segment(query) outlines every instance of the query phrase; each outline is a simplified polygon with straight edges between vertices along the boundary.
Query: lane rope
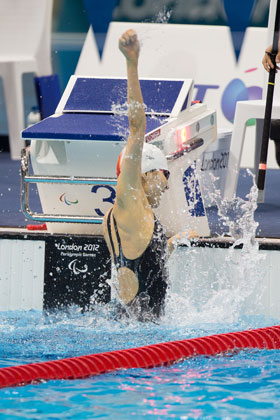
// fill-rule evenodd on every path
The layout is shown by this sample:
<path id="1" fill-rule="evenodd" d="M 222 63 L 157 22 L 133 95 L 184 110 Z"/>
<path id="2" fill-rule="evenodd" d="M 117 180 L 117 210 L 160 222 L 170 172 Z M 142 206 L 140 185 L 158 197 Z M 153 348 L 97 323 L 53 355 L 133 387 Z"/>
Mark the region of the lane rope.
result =
<path id="1" fill-rule="evenodd" d="M 42 381 L 64 379 L 79 379 L 114 371 L 120 369 L 143 368 L 149 368 L 161 366 L 167 366 L 186 358 L 201 355 L 212 356 L 225 353 L 236 350 L 240 350 L 249 348 L 268 349 L 280 349 L 280 326 L 274 326 L 272 327 L 263 328 L 238 332 L 233 332 L 191 339 L 163 343 L 128 349 L 95 354 L 39 363 L 0 368 L 0 387 L 21 386 Z"/>

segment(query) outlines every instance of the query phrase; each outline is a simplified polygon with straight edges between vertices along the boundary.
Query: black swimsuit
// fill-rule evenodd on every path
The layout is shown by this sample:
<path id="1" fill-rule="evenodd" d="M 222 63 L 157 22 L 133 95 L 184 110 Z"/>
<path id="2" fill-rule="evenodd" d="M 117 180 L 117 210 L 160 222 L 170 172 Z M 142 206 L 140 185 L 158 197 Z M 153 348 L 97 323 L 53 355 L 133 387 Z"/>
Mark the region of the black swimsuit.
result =
<path id="1" fill-rule="evenodd" d="M 123 254 L 120 237 L 118 231 L 116 222 L 111 209 L 108 215 L 107 222 L 107 229 L 113 253 L 115 268 L 127 267 L 134 272 L 138 280 L 139 288 L 137 294 L 127 306 L 140 320 L 145 320 L 154 317 L 160 317 L 163 313 L 168 279 L 167 262 L 167 239 L 162 226 L 156 218 L 154 221 L 154 231 L 149 245 L 141 256 L 133 260 L 128 259 Z M 116 256 L 111 231 L 112 219 L 113 221 L 119 248 L 119 256 Z"/>

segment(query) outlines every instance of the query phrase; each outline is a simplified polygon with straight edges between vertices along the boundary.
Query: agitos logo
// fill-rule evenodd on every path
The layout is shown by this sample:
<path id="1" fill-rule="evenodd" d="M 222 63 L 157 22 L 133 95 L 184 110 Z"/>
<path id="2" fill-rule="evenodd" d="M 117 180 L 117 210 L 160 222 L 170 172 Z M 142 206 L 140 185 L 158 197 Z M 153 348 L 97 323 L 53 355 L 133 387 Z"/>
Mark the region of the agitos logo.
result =
<path id="1" fill-rule="evenodd" d="M 83 268 L 78 268 L 77 265 L 78 259 L 73 259 L 68 265 L 69 270 L 70 270 L 76 275 L 82 273 L 82 274 L 87 272 L 88 270 L 88 265 L 86 264 L 84 264 Z"/>
<path id="2" fill-rule="evenodd" d="M 73 205 L 78 204 L 78 200 L 73 201 L 67 200 L 66 196 L 65 194 L 67 193 L 63 193 L 59 198 L 60 201 L 65 203 L 65 204 L 69 206 Z"/>

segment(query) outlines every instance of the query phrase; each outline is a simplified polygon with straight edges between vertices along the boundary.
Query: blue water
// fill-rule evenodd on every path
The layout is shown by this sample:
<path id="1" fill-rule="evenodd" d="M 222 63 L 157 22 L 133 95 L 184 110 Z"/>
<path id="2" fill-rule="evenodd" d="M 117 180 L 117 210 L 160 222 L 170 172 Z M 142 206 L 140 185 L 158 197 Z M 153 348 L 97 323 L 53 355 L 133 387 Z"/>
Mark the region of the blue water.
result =
<path id="1" fill-rule="evenodd" d="M 253 219 L 256 206 L 257 190 L 254 185 L 246 202 L 240 199 L 237 203 L 238 216 L 229 221 L 227 203 L 220 202 L 219 213 L 229 225 L 232 236 L 237 233 L 237 244 L 243 243 L 243 251 L 232 248 L 228 250 L 190 247 L 179 247 L 169 259 L 170 281 L 165 315 L 158 324 L 114 320 L 114 307 L 96 307 L 90 312 L 84 313 L 78 308 L 72 308 L 67 311 L 48 314 L 34 311 L 0 313 L 0 367 L 51 360 L 203 336 L 220 333 L 276 325 L 278 320 L 255 314 L 266 314 L 270 309 L 266 303 L 264 282 L 267 266 L 264 253 L 259 251 L 253 239 L 258 225 Z M 80 380 L 52 381 L 20 387 L 0 389 L 0 419 L 76 419 L 81 420 L 98 418 L 114 420 L 139 419 L 276 419 L 280 418 L 280 351 L 248 350 L 225 356 L 191 358 L 169 367 L 124 370 Z"/>
<path id="2" fill-rule="evenodd" d="M 173 366 L 151 369 L 136 369 L 111 373 L 81 380 L 53 381 L 22 387 L 0 389 L 0 419 L 123 419 L 181 419 L 204 418 L 208 419 L 229 418 L 247 419 L 264 418 L 280 418 L 280 352 L 276 350 L 249 350 L 225 357 L 200 357 L 188 359 Z M 0 313 L 0 367 L 55 359 L 181 339 L 231 331 L 274 325 L 276 320 L 259 317 L 241 317 L 231 323 L 180 324 L 179 327 L 166 318 L 159 324 L 122 323 L 113 320 L 108 313 L 101 309 L 91 313 L 82 314 L 79 309 L 73 308 L 67 312 L 60 312 L 47 315 L 36 311 Z"/>

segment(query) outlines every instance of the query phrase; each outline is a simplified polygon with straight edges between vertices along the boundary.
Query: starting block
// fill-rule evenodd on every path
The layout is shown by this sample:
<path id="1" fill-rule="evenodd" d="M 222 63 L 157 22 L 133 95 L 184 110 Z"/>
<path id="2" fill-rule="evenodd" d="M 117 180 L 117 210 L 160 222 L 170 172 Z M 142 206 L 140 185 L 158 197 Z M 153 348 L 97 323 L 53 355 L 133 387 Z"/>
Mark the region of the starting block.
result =
<path id="1" fill-rule="evenodd" d="M 116 194 L 116 163 L 120 152 L 125 145 L 128 134 L 128 122 L 126 110 L 126 78 L 105 78 L 72 76 L 58 105 L 55 114 L 22 131 L 22 138 L 31 140 L 30 150 L 23 150 L 21 170 L 22 174 L 22 208 L 25 215 L 33 220 L 46 222 L 49 233 L 84 234 L 101 235 L 102 229 L 101 224 L 105 213 L 114 202 Z M 201 236 L 210 236 L 209 228 L 205 210 L 203 193 L 201 191 L 195 163 L 202 155 L 206 149 L 216 138 L 216 113 L 202 104 L 191 105 L 193 84 L 193 80 L 141 79 L 140 83 L 146 108 L 147 130 L 145 140 L 161 148 L 168 159 L 170 172 L 169 190 L 163 194 L 161 205 L 157 210 L 157 214 L 166 229 L 168 235 L 193 228 Z M 43 214 L 34 213 L 29 207 L 28 193 L 30 183 L 37 183 Z M 30 168 L 30 158 L 33 170 L 32 174 Z"/>

